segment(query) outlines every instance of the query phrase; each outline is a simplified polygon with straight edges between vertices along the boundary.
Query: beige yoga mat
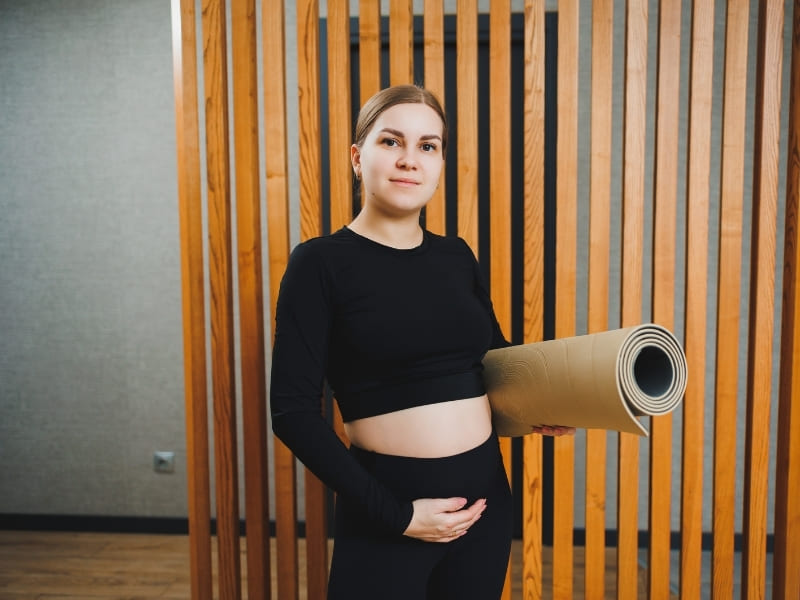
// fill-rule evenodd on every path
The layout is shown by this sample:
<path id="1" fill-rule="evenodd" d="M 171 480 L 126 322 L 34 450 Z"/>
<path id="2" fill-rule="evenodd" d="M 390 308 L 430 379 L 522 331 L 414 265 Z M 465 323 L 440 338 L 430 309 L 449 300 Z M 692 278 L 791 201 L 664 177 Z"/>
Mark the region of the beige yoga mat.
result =
<path id="1" fill-rule="evenodd" d="M 648 432 L 637 417 L 662 415 L 673 411 L 682 400 L 687 380 L 687 366 L 684 351 L 672 333 L 659 325 L 646 324 L 616 330 L 514 346 L 489 351 L 484 358 L 484 379 L 492 411 L 493 422 L 500 436 L 526 436 L 536 425 L 559 425 L 580 428 L 614 430 L 647 436 Z"/>

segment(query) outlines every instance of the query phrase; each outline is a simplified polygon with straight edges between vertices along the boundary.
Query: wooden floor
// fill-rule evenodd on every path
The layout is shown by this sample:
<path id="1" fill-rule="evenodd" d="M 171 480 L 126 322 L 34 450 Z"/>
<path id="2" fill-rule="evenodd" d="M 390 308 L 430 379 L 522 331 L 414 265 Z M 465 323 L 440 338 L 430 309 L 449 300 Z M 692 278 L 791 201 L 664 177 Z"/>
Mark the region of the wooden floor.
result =
<path id="1" fill-rule="evenodd" d="M 187 599 L 191 596 L 188 569 L 188 537 L 180 535 L 0 531 L 0 600 L 114 600 Z M 575 548 L 574 598 L 582 598 L 582 548 Z M 607 559 L 606 598 L 615 598 L 614 564 L 615 556 L 610 550 Z M 544 598 L 550 597 L 551 573 L 549 566 L 549 549 L 545 548 L 543 554 L 543 580 Z M 522 598 L 519 570 L 517 565 L 512 572 L 514 583 L 511 594 L 514 600 Z M 639 573 L 639 598 L 644 598 L 644 572 Z M 517 540 L 512 549 L 512 556 L 519 556 L 520 544 Z M 305 591 L 301 589 L 301 600 L 306 600 Z M 278 597 L 273 589 L 273 599 Z M 519 565 L 518 559 L 511 564 Z"/>

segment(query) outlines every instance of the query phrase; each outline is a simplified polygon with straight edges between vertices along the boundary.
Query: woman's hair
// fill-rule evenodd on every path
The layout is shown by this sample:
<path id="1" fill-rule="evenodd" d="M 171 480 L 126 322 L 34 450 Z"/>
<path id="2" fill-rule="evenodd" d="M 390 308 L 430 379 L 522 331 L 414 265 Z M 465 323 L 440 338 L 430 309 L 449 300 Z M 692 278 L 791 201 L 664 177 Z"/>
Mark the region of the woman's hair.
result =
<path id="1" fill-rule="evenodd" d="M 355 145 L 361 147 L 375 122 L 384 111 L 398 104 L 412 104 L 419 103 L 427 105 L 439 115 L 443 123 L 442 138 L 442 151 L 443 157 L 446 149 L 448 134 L 448 125 L 445 113 L 439 101 L 433 93 L 419 86 L 408 84 L 406 85 L 398 85 L 386 88 L 378 92 L 365 102 L 359 113 L 355 128 Z"/>

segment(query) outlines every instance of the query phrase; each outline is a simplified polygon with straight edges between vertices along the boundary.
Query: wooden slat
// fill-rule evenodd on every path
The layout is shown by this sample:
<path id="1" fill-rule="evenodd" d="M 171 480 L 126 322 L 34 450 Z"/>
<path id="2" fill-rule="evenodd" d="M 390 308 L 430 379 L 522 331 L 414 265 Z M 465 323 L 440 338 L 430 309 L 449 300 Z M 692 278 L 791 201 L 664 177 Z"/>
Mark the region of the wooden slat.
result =
<path id="1" fill-rule="evenodd" d="M 511 88 L 510 84 L 511 70 L 511 8 L 509 0 L 495 0 L 490 6 L 489 75 L 489 109 L 490 114 L 489 173 L 491 205 L 490 212 L 490 285 L 493 307 L 502 330 L 509 339 L 512 327 L 511 272 L 511 197 Z M 501 438 L 500 446 L 506 471 L 511 478 L 511 438 Z M 509 562 L 502 599 L 511 600 L 511 566 Z"/>
<path id="2" fill-rule="evenodd" d="M 720 182 L 719 249 L 717 304 L 716 345 L 717 351 L 714 430 L 714 480 L 713 505 L 712 592 L 714 598 L 729 598 L 733 596 L 734 542 L 734 504 L 736 493 L 736 433 L 737 393 L 739 378 L 738 368 L 741 286 L 742 212 L 745 137 L 749 2 L 742 0 L 728 2 L 726 28 L 723 121 Z"/>
<path id="3" fill-rule="evenodd" d="M 763 597 L 765 590 L 766 566 L 767 500 L 769 474 L 769 449 L 772 347 L 774 323 L 774 271 L 775 267 L 778 172 L 780 137 L 781 80 L 783 48 L 783 2 L 760 2 L 756 87 L 752 228 L 750 274 L 750 304 L 748 350 L 747 403 L 745 449 L 744 506 L 742 569 L 742 586 L 744 597 L 751 598 Z"/>
<path id="4" fill-rule="evenodd" d="M 624 147 L 623 166 L 621 321 L 623 327 L 638 324 L 641 320 L 643 245 L 643 218 L 647 69 L 647 1 L 638 0 L 628 3 L 626 18 Z M 618 455 L 617 515 L 618 545 L 617 595 L 621 599 L 634 597 L 636 593 L 636 569 L 638 557 L 638 486 L 631 482 L 638 482 L 639 438 L 632 434 L 620 433 Z"/>
<path id="5" fill-rule="evenodd" d="M 444 10 L 443 3 L 439 0 L 425 0 L 423 21 L 424 33 L 424 84 L 427 89 L 436 95 L 445 110 L 444 47 Z M 425 209 L 425 223 L 427 229 L 443 236 L 446 232 L 445 177 L 442 173 L 439 185 Z"/>
<path id="6" fill-rule="evenodd" d="M 217 534 L 218 546 L 219 597 L 225 600 L 241 598 L 239 540 L 239 507 L 238 488 L 236 406 L 234 373 L 232 261 L 231 250 L 231 180 L 229 156 L 226 49 L 227 45 L 225 3 L 218 0 L 204 0 L 202 13 L 206 130 L 206 147 L 209 248 L 209 278 L 211 293 L 211 351 L 212 363 Z"/>
<path id="7" fill-rule="evenodd" d="M 590 206 L 587 326 L 590 334 L 608 330 L 610 257 L 610 211 L 613 93 L 613 0 L 599 0 L 592 7 L 591 144 L 590 185 Z M 585 458 L 586 481 L 585 508 L 585 598 L 599 600 L 605 597 L 606 458 L 607 454 L 607 433 L 602 430 L 587 430 Z"/>
<path id="8" fill-rule="evenodd" d="M 230 7 L 231 13 L 233 84 L 236 205 L 238 256 L 238 278 L 240 325 L 240 349 L 246 520 L 247 526 L 247 596 L 251 599 L 264 599 L 270 597 L 270 548 L 267 437 L 266 395 L 261 232 L 258 120 L 258 95 L 256 9 L 254 0 L 232 0 Z"/>
<path id="9" fill-rule="evenodd" d="M 414 83 L 413 40 L 413 5 L 412 0 L 390 0 L 390 84 L 393 85 Z"/>
<path id="10" fill-rule="evenodd" d="M 681 462 L 681 539 L 680 596 L 686 600 L 699 599 L 701 592 L 702 560 L 703 458 L 706 345 L 705 335 L 696 332 L 706 332 L 709 215 L 709 186 L 710 178 L 714 11 L 713 3 L 702 2 L 693 4 L 692 23 L 687 159 L 686 214 L 686 255 L 685 323 L 684 346 L 689 371 L 692 375 L 688 379 L 683 408 Z"/>
<path id="11" fill-rule="evenodd" d="M 381 23 L 380 0 L 359 0 L 359 74 L 360 104 L 362 105 L 373 95 L 381 89 Z"/>
<path id="12" fill-rule="evenodd" d="M 264 67 L 264 79 L 271 84 L 264 86 L 264 114 L 265 142 L 269 150 L 265 155 L 267 218 L 269 258 L 270 313 L 274 318 L 280 282 L 287 264 L 290 249 L 287 132 L 286 111 L 285 34 L 284 0 L 266 0 L 262 12 Z M 277 588 L 280 599 L 295 600 L 299 597 L 298 546 L 296 531 L 297 516 L 296 493 L 296 461 L 290 450 L 278 439 L 274 438 L 274 464 L 276 540 L 277 562 L 282 566 L 277 571 Z"/>
<path id="13" fill-rule="evenodd" d="M 329 0 L 327 4 L 328 15 L 327 24 L 328 64 L 328 73 L 336 73 L 336 76 L 328 77 L 329 151 L 330 203 L 330 231 L 336 231 L 351 221 L 353 214 L 353 175 L 349 149 L 351 144 L 351 128 L 350 33 L 349 3 L 347 0 Z M 337 403 L 333 404 L 333 426 L 340 438 L 346 440 L 343 421 Z"/>
<path id="14" fill-rule="evenodd" d="M 458 235 L 465 239 L 476 254 L 478 250 L 478 72 L 477 18 L 478 14 L 477 0 L 457 0 L 456 28 L 457 60 L 456 71 L 458 91 L 457 99 L 458 187 Z"/>
<path id="15" fill-rule="evenodd" d="M 556 165 L 556 225 L 555 338 L 562 338 L 576 335 L 577 206 L 578 146 L 579 4 L 577 0 L 559 2 L 558 27 L 558 62 L 557 93 L 558 103 Z M 574 437 L 566 436 L 554 439 L 553 486 L 553 598 L 567 600 L 573 597 L 574 466 Z"/>
<path id="16" fill-rule="evenodd" d="M 524 8 L 524 124 L 524 207 L 523 310 L 524 342 L 542 341 L 543 336 L 544 254 L 544 83 L 545 16 L 543 0 L 526 0 Z M 542 440 L 540 435 L 528 435 L 523 438 L 522 532 L 523 538 L 522 567 L 522 595 L 525 600 L 540 599 L 542 594 Z"/>
<path id="17" fill-rule="evenodd" d="M 210 480 L 208 431 L 203 247 L 197 65 L 196 53 L 197 45 L 194 0 L 172 0 L 174 83 L 176 120 L 177 179 L 180 232 L 184 362 L 188 517 L 190 534 L 189 565 L 192 597 L 201 600 L 210 600 L 212 596 L 210 524 Z"/>
<path id="18" fill-rule="evenodd" d="M 773 559 L 773 595 L 777 598 L 800 597 L 800 569 L 796 568 L 796 557 L 800 557 L 800 425 L 800 395 L 797 378 L 800 374 L 800 291 L 798 287 L 800 260 L 800 241 L 798 237 L 798 225 L 800 221 L 800 104 L 800 2 L 795 0 L 793 15 L 793 34 L 788 133 L 785 234 L 784 243 L 783 296 L 784 302 L 782 312 L 780 398 L 778 417 L 778 435 L 775 472 L 775 537 Z"/>
<path id="19" fill-rule="evenodd" d="M 677 177 L 680 89 L 681 19 L 681 0 L 663 0 L 659 6 L 659 18 L 657 84 L 653 248 L 652 320 L 670 330 L 674 329 L 675 293 L 676 227 Z M 648 597 L 652 599 L 668 599 L 670 595 L 671 472 L 672 468 L 672 414 L 651 418 L 650 435 L 649 530 L 648 569 Z"/>
<path id="20" fill-rule="evenodd" d="M 329 0 L 327 4 L 328 16 L 327 22 L 328 72 L 337 75 L 328 77 L 329 149 L 330 205 L 330 223 L 331 231 L 335 231 L 350 222 L 353 216 L 352 195 L 353 175 L 349 149 L 352 141 L 351 119 L 350 44 L 350 29 L 349 2 L 345 0 Z"/>
<path id="21" fill-rule="evenodd" d="M 298 101 L 300 173 L 300 235 L 303 240 L 322 235 L 322 216 L 320 110 L 319 8 L 317 0 L 302 0 L 297 3 L 298 43 Z M 322 598 L 326 596 L 327 582 L 328 550 L 327 546 L 326 489 L 316 476 L 305 469 L 305 506 L 308 598 Z M 322 390 L 320 390 L 320 402 L 322 402 Z"/>

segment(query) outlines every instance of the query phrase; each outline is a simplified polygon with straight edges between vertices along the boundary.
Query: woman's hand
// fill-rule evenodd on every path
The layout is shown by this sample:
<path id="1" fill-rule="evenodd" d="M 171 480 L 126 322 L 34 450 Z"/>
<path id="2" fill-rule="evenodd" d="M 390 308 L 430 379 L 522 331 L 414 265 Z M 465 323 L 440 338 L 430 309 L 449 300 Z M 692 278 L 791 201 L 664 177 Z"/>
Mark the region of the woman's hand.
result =
<path id="1" fill-rule="evenodd" d="M 560 426 L 534 426 L 532 432 L 534 433 L 538 433 L 542 435 L 555 436 L 570 435 L 574 435 L 576 430 L 574 427 Z"/>
<path id="2" fill-rule="evenodd" d="M 418 499 L 413 501 L 413 515 L 404 535 L 429 542 L 450 542 L 464 535 L 467 531 L 481 516 L 486 507 L 486 500 L 481 498 L 465 509 L 467 499 L 457 497 L 444 499 Z"/>

